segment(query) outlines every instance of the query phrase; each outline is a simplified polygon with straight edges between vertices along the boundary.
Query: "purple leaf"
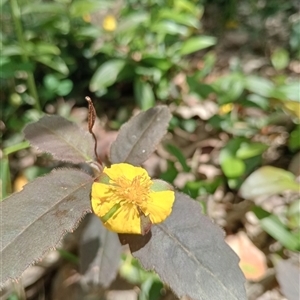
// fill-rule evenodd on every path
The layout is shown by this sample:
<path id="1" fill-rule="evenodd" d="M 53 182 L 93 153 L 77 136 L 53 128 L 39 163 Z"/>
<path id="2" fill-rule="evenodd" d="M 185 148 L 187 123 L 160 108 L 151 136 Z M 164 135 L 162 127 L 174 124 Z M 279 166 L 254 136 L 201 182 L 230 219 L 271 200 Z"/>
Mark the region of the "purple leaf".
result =
<path id="1" fill-rule="evenodd" d="M 90 176 L 83 172 L 75 169 L 62 169 L 53 171 L 48 175 L 41 177 L 26 185 L 22 191 L 11 195 L 0 203 L 1 217 L 1 225 L 0 229 L 1 235 L 0 269 L 2 274 L 0 286 L 8 279 L 15 279 L 19 277 L 25 269 L 36 261 L 42 258 L 49 249 L 56 247 L 59 242 L 65 233 L 75 229 L 85 214 L 91 211 L 90 206 L 90 191 L 93 180 Z"/>
<path id="2" fill-rule="evenodd" d="M 147 269 L 152 269 L 157 272 L 161 279 L 180 297 L 186 296 L 195 300 L 210 300 L 214 299 L 239 300 L 246 299 L 246 292 L 244 286 L 244 276 L 238 265 L 240 259 L 225 242 L 222 230 L 207 217 L 201 213 L 200 205 L 185 195 L 180 193 L 176 193 L 176 199 L 171 216 L 166 219 L 166 221 L 158 225 L 153 225 L 151 232 L 147 236 L 127 235 L 120 235 L 121 244 L 129 243 L 133 256 L 139 259 L 143 266 Z"/>
<path id="3" fill-rule="evenodd" d="M 94 159 L 93 158 L 93 143 L 91 135 L 77 126 L 76 124 L 56 115 L 45 115 L 37 122 L 27 125 L 24 130 L 25 138 L 28 139 L 31 144 L 42 152 L 50 153 L 55 159 L 75 163 L 80 163 Z"/>
<path id="4" fill-rule="evenodd" d="M 276 272 L 276 277 L 279 283 L 282 293 L 287 299 L 292 300 L 298 300 L 300 297 L 300 290 L 299 283 L 300 273 L 300 269 L 298 265 L 297 267 L 297 263 L 294 263 L 290 260 L 281 260 L 276 264 L 275 268 Z"/>
<path id="5" fill-rule="evenodd" d="M 80 270 L 83 275 L 82 280 L 86 283 L 94 287 L 103 286 L 101 287 L 107 288 L 116 277 L 119 267 L 119 263 L 121 252 L 121 245 L 119 241 L 118 236 L 116 233 L 109 231 L 103 226 L 99 218 L 94 215 L 90 215 L 88 223 L 83 233 L 81 242 L 80 243 Z"/>
<path id="6" fill-rule="evenodd" d="M 156 148 L 158 144 L 166 133 L 167 132 L 168 124 L 171 118 L 171 114 L 169 110 L 166 106 L 157 106 L 135 116 L 122 126 L 116 140 L 111 146 L 110 157 L 112 164 L 124 162 L 134 165 L 141 165 L 152 153 Z"/>

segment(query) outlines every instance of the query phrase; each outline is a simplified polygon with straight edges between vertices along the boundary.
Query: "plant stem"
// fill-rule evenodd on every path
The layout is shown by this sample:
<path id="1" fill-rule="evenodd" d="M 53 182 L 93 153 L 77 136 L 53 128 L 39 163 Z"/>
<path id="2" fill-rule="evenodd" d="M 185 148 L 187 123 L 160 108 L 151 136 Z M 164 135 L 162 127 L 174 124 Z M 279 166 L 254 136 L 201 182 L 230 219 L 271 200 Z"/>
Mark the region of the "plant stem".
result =
<path id="1" fill-rule="evenodd" d="M 10 146 L 4 149 L 3 148 L 3 152 L 4 156 L 7 156 L 11 154 L 20 150 L 22 150 L 28 148 L 30 145 L 28 141 L 24 141 L 22 142 L 21 142 L 15 145 Z"/>
<path id="2" fill-rule="evenodd" d="M 23 30 L 21 22 L 21 16 L 19 6 L 17 0 L 10 0 L 11 11 L 12 13 L 12 18 L 15 26 L 17 38 L 21 49 L 22 49 L 22 53 L 21 55 L 23 62 L 29 62 L 29 59 L 26 50 L 26 44 L 24 39 Z M 38 96 L 35 82 L 34 77 L 32 72 L 28 71 L 27 83 L 28 87 L 31 97 L 35 99 L 35 103 L 34 105 L 35 109 L 41 112 L 41 108 Z"/>
<path id="3" fill-rule="evenodd" d="M 2 201 L 8 195 L 12 192 L 12 189 L 10 177 L 10 170 L 9 166 L 8 157 L 5 155 L 4 155 L 1 160 L 0 165 L 0 178 L 2 182 L 2 188 L 0 197 L 0 201 Z"/>

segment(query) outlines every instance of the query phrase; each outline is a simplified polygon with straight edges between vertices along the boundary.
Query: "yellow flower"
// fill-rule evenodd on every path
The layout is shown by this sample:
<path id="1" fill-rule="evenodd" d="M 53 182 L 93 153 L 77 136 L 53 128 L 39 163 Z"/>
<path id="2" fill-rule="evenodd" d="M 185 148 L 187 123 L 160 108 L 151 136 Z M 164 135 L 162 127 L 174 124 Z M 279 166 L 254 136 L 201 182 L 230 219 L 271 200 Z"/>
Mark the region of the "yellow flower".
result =
<path id="1" fill-rule="evenodd" d="M 117 22 L 115 17 L 112 15 L 106 15 L 102 23 L 103 28 L 107 31 L 115 31 L 117 26 Z"/>
<path id="2" fill-rule="evenodd" d="M 231 112 L 234 107 L 233 103 L 229 103 L 222 105 L 219 109 L 219 115 L 224 115 L 230 112 Z"/>
<path id="3" fill-rule="evenodd" d="M 175 197 L 173 189 L 170 185 L 163 181 L 159 180 L 151 180 L 146 170 L 140 167 L 136 167 L 125 163 L 113 164 L 110 168 L 105 167 L 103 173 L 100 177 L 98 182 L 93 183 L 91 195 L 91 202 L 94 213 L 101 219 L 105 227 L 115 232 L 121 233 L 144 234 L 149 231 L 151 224 L 156 224 L 164 221 L 171 213 Z"/>

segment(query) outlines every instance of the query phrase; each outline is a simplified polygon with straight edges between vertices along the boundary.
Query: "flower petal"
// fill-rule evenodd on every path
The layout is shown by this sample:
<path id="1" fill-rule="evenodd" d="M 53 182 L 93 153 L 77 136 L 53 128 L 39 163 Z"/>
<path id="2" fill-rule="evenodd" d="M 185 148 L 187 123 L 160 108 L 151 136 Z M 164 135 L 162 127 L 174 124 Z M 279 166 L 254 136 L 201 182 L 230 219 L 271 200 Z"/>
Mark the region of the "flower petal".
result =
<path id="1" fill-rule="evenodd" d="M 162 222 L 170 215 L 172 211 L 172 207 L 175 199 L 174 191 L 161 191 L 159 192 L 154 192 L 150 193 L 150 199 L 145 204 L 142 209 L 146 216 L 147 215 L 149 214 L 149 217 L 152 223 L 155 224 Z"/>
<path id="2" fill-rule="evenodd" d="M 105 227 L 110 230 L 115 232 L 122 233 L 141 234 L 141 222 L 139 213 L 136 206 L 132 204 L 128 203 L 123 205 L 122 205 L 118 211 L 106 222 L 104 224 Z"/>
<path id="3" fill-rule="evenodd" d="M 121 175 L 129 180 L 133 180 L 136 176 L 146 175 L 149 179 L 150 178 L 146 170 L 140 167 L 133 166 L 129 164 L 125 163 L 121 163 L 119 164 L 115 164 L 108 168 L 105 167 L 103 172 L 108 175 L 111 179 L 111 180 L 116 181 Z"/>
<path id="4" fill-rule="evenodd" d="M 109 185 L 100 183 L 94 182 L 92 186 L 91 197 L 91 202 L 92 208 L 95 214 L 99 217 L 103 217 L 116 203 L 115 201 L 111 201 L 110 199 L 114 199 L 111 192 L 110 187 Z"/>

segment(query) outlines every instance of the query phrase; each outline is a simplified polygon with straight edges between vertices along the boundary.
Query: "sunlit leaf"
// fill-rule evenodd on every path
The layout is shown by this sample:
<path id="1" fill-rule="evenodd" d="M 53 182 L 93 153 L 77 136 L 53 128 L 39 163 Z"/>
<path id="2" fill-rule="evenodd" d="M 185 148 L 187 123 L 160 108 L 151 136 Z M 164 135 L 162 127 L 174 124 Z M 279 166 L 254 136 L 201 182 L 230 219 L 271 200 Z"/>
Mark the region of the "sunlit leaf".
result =
<path id="1" fill-rule="evenodd" d="M 85 14 L 94 13 L 92 12 L 106 11 L 111 7 L 111 3 L 108 3 L 111 1 L 94 1 L 80 0 L 78 1 L 70 1 L 70 3 L 68 3 L 68 6 L 70 14 L 74 17 L 81 17 Z"/>
<path id="2" fill-rule="evenodd" d="M 32 145 L 41 151 L 49 153 L 57 160 L 68 161 L 75 163 L 79 163 L 92 160 L 93 156 L 93 143 L 91 135 L 86 131 L 83 130 L 73 123 L 59 116 L 54 115 L 50 116 L 46 115 L 36 122 L 30 124 L 25 127 L 24 132 L 26 139 L 28 139 Z"/>
<path id="3" fill-rule="evenodd" d="M 22 6 L 22 10 L 21 11 L 23 15 L 26 14 L 31 14 L 42 13 L 59 15 L 60 14 L 65 14 L 66 12 L 67 6 L 61 3 L 55 3 L 57 2 L 49 3 L 39 2 L 41 3 L 36 2 L 29 2 Z"/>
<path id="4" fill-rule="evenodd" d="M 173 9 L 163 8 L 159 11 L 158 17 L 162 19 L 168 19 L 180 24 L 196 28 L 197 30 L 199 27 L 199 20 L 198 18 L 193 16 L 190 14 L 177 11 Z"/>
<path id="5" fill-rule="evenodd" d="M 187 27 L 171 21 L 164 20 L 157 23 L 154 23 L 152 27 L 151 28 L 152 31 L 157 32 L 161 34 L 163 33 L 165 34 L 176 35 L 180 35 L 184 36 L 188 34 L 188 30 L 189 30 Z"/>
<path id="6" fill-rule="evenodd" d="M 185 55 L 207 48 L 216 44 L 216 38 L 209 36 L 201 36 L 197 37 L 194 37 L 189 39 L 184 42 L 180 51 L 181 56 L 182 55 Z"/>
<path id="7" fill-rule="evenodd" d="M 267 145 L 257 142 L 242 142 L 239 149 L 237 150 L 236 154 L 237 158 L 242 159 L 246 159 L 259 155 L 261 155 L 268 147 Z"/>
<path id="8" fill-rule="evenodd" d="M 157 106 L 144 112 L 138 114 L 122 126 L 116 140 L 111 147 L 110 157 L 112 163 L 117 163 L 126 162 L 135 165 L 140 165 L 150 156 L 167 131 L 168 126 L 171 116 L 169 109 L 165 106 Z"/>
<path id="9" fill-rule="evenodd" d="M 176 199 L 171 216 L 163 223 L 152 227 L 151 234 L 144 236 L 124 235 L 120 235 L 120 239 L 122 243 L 129 243 L 133 256 L 139 259 L 143 266 L 147 269 L 156 271 L 161 279 L 180 297 L 185 296 L 191 299 L 200 299 L 204 300 L 219 299 L 225 299 L 246 300 L 246 295 L 244 284 L 244 277 L 238 265 L 239 261 L 237 256 L 224 241 L 224 235 L 221 229 L 208 218 L 201 213 L 200 204 L 192 200 L 187 196 L 180 193 L 176 193 Z"/>
<path id="10" fill-rule="evenodd" d="M 101 65 L 95 72 L 91 80 L 90 85 L 90 89 L 93 93 L 94 92 L 98 90 L 101 90 L 115 83 L 119 74 L 124 67 L 126 63 L 124 60 L 118 59 L 114 59 L 106 62 Z"/>
<path id="11" fill-rule="evenodd" d="M 295 81 L 288 84 L 286 84 L 277 88 L 273 96 L 274 98 L 279 99 L 284 101 L 287 100 L 296 101 L 294 102 L 300 103 L 300 90 L 299 81 Z M 279 96 L 278 98 L 276 97 Z"/>
<path id="12" fill-rule="evenodd" d="M 134 82 L 134 90 L 136 101 L 139 105 L 142 110 L 146 110 L 154 106 L 155 104 L 155 100 L 154 93 L 153 93 L 151 85 L 147 82 L 145 82 L 137 78 Z"/>
<path id="13" fill-rule="evenodd" d="M 68 75 L 69 74 L 69 70 L 66 64 L 62 58 L 58 56 L 53 57 L 52 55 L 41 55 L 39 56 L 33 56 L 33 59 L 38 62 L 39 62 L 56 71 L 64 75 Z"/>
<path id="14" fill-rule="evenodd" d="M 44 256 L 47 251 L 56 247 L 63 236 L 66 232 L 74 230 L 85 214 L 91 210 L 90 205 L 89 196 L 92 183 L 92 178 L 84 172 L 73 169 L 61 169 L 50 173 L 48 176 L 41 177 L 26 185 L 22 191 L 11 195 L 0 203 L 1 216 L 1 238 L 0 267 L 2 274 L 0 286 L 8 279 L 15 279 L 21 276 L 22 272 L 29 266 Z"/>
<path id="15" fill-rule="evenodd" d="M 246 169 L 245 163 L 240 159 L 235 157 L 228 157 L 222 161 L 221 164 L 222 171 L 223 171 L 226 177 L 231 178 L 237 178 L 243 175 Z"/>
<path id="16" fill-rule="evenodd" d="M 89 218 L 87 225 L 82 235 L 79 251 L 80 255 L 79 257 L 80 261 L 80 271 L 82 275 L 81 279 L 84 283 L 94 287 L 103 286 L 101 287 L 107 288 L 115 278 L 118 272 L 121 249 L 121 245 L 119 241 L 118 236 L 116 233 L 109 231 L 105 228 L 99 218 L 92 214 Z"/>
<path id="17" fill-rule="evenodd" d="M 61 96 L 65 96 L 69 94 L 71 91 L 73 87 L 73 82 L 71 80 L 67 79 L 63 80 L 61 80 L 58 86 L 56 91 L 57 95 Z"/>
<path id="18" fill-rule="evenodd" d="M 255 207 L 254 206 L 253 211 L 257 217 L 260 221 L 260 225 L 263 230 L 264 230 L 271 236 L 279 242 L 285 247 L 293 251 L 299 251 L 300 249 L 300 243 L 299 239 L 297 235 L 293 235 L 287 228 L 280 220 L 278 217 L 266 211 L 260 207 Z"/>
<path id="19" fill-rule="evenodd" d="M 132 30 L 132 31 L 136 30 L 139 26 L 141 26 L 146 23 L 147 23 L 150 17 L 150 14 L 142 11 L 138 11 L 138 12 L 131 13 L 121 19 L 118 27 L 116 32 L 121 35 L 125 33 L 127 33 Z"/>
<path id="20" fill-rule="evenodd" d="M 282 192 L 288 190 L 295 191 L 299 191 L 299 184 L 295 182 L 295 177 L 292 173 L 282 169 L 270 166 L 263 166 L 251 174 L 245 181 L 242 185 L 240 189 L 240 193 L 243 198 L 247 199 L 251 199 L 259 196 L 266 195 L 270 195 Z"/>
<path id="21" fill-rule="evenodd" d="M 37 55 L 51 54 L 54 55 L 60 55 L 61 51 L 60 50 L 57 46 L 50 43 L 42 42 L 37 42 L 39 43 L 34 43 L 34 54 Z"/>
<path id="22" fill-rule="evenodd" d="M 274 89 L 274 84 L 269 80 L 268 79 L 256 76 L 247 76 L 245 79 L 246 87 L 248 90 L 256 94 L 260 95 L 264 97 L 270 97 Z"/>
<path id="23" fill-rule="evenodd" d="M 12 56 L 21 55 L 23 53 L 22 49 L 19 45 L 15 45 L 11 44 L 9 45 L 3 45 L 2 48 L 1 52 L 1 56 L 5 57 L 8 56 Z"/>
<path id="24" fill-rule="evenodd" d="M 281 70 L 287 67 L 289 63 L 289 55 L 288 51 L 282 48 L 278 48 L 272 53 L 271 57 L 271 61 L 273 65 L 276 70 Z"/>
<path id="25" fill-rule="evenodd" d="M 221 150 L 219 159 L 222 170 L 227 178 L 237 178 L 244 174 L 246 170 L 246 166 L 243 160 L 237 157 L 237 152 L 239 149 L 244 140 L 243 138 L 234 138 L 229 141 L 222 150 Z"/>
<path id="26" fill-rule="evenodd" d="M 216 90 L 218 93 L 218 100 L 219 104 L 226 104 L 232 102 L 237 101 L 242 94 L 244 90 L 245 86 L 245 77 L 238 72 L 236 72 L 219 78 L 213 85 L 213 86 Z"/>

